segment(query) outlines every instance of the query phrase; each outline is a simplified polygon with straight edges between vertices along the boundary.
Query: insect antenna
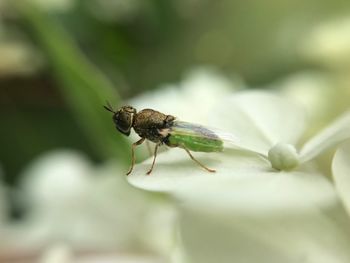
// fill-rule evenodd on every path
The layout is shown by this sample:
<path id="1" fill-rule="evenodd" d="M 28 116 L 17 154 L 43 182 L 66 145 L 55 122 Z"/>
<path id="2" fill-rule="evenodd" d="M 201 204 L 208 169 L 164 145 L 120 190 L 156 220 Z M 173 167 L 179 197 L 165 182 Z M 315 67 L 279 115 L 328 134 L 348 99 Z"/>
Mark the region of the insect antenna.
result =
<path id="1" fill-rule="evenodd" d="M 104 105 L 103 107 L 107 110 L 113 113 L 116 113 L 113 109 L 109 102 L 110 101 L 106 101 L 107 106 Z"/>

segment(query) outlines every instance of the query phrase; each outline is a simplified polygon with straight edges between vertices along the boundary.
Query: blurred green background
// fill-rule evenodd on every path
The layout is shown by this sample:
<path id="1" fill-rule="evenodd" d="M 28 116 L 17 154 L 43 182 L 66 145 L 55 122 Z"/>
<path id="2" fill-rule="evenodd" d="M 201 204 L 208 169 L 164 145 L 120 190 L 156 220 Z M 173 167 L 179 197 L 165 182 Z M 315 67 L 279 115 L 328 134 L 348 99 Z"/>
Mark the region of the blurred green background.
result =
<path id="1" fill-rule="evenodd" d="M 38 154 L 51 149 L 70 148 L 82 150 L 97 162 L 113 156 L 128 163 L 128 157 L 124 153 L 129 150 L 129 143 L 111 128 L 111 116 L 101 107 L 107 99 L 116 107 L 127 99 L 151 89 L 155 89 L 163 83 L 178 81 L 187 70 L 199 65 L 212 65 L 228 76 L 234 74 L 240 76 L 251 87 L 262 86 L 291 73 L 306 69 L 326 70 L 322 66 L 304 59 L 299 53 L 300 45 L 313 27 L 322 22 L 349 14 L 350 3 L 346 0 L 275 1 L 271 0 L 262 1 L 222 0 L 217 1 L 201 0 L 152 0 L 148 1 L 132 0 L 30 0 L 24 1 L 0 0 L 0 9 L 0 159 L 7 183 L 14 184 L 21 169 Z"/>

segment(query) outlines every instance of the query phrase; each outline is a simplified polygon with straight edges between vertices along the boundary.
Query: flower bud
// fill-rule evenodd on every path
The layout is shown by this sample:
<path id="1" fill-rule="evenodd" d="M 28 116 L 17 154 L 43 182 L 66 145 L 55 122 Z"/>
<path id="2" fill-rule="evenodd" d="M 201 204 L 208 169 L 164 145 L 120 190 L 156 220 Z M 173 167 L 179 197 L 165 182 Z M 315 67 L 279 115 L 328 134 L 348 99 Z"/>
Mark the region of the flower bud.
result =
<path id="1" fill-rule="evenodd" d="M 278 143 L 269 150 L 268 154 L 268 158 L 271 163 L 272 167 L 277 170 L 291 170 L 298 166 L 299 162 L 299 157 L 297 152 L 294 146 L 290 144 L 282 143 Z"/>

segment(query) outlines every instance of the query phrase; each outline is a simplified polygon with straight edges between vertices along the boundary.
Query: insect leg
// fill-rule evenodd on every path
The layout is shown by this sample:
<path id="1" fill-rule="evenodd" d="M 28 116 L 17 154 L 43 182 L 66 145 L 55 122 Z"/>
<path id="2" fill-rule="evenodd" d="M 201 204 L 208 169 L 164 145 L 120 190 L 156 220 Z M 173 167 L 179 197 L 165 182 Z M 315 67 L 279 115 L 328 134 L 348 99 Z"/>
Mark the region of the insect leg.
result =
<path id="1" fill-rule="evenodd" d="M 216 172 L 216 170 L 212 169 L 209 168 L 204 165 L 196 159 L 194 157 L 188 149 L 182 145 L 182 147 L 188 154 L 193 161 L 194 161 L 200 166 L 209 172 Z"/>
<path id="2" fill-rule="evenodd" d="M 148 152 L 148 153 L 151 157 L 152 154 L 152 151 L 151 146 L 149 141 L 147 139 L 146 144 Z"/>
<path id="3" fill-rule="evenodd" d="M 142 138 L 136 142 L 132 144 L 132 163 L 130 168 L 126 175 L 129 175 L 132 171 L 134 167 L 135 161 L 135 147 L 142 144 L 145 140 L 145 138 Z"/>
<path id="4" fill-rule="evenodd" d="M 147 173 L 147 175 L 150 175 L 153 169 L 155 162 L 157 154 L 157 151 L 160 144 L 158 143 L 157 143 L 154 150 L 154 156 L 151 168 L 150 169 Z"/>

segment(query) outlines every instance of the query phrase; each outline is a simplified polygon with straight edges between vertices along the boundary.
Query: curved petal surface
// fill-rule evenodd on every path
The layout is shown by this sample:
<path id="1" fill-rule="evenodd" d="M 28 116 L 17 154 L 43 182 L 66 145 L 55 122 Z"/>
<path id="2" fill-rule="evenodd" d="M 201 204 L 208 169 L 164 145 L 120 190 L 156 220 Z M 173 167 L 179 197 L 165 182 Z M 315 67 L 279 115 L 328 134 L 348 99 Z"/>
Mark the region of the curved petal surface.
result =
<path id="1" fill-rule="evenodd" d="M 216 127 L 232 133 L 235 137 L 239 138 L 237 146 L 256 152 L 260 153 L 266 156 L 269 149 L 277 143 L 281 143 L 296 144 L 304 130 L 305 122 L 305 115 L 304 111 L 300 105 L 286 98 L 273 93 L 258 91 L 245 91 L 237 93 L 224 100 L 212 110 L 209 124 Z"/>

